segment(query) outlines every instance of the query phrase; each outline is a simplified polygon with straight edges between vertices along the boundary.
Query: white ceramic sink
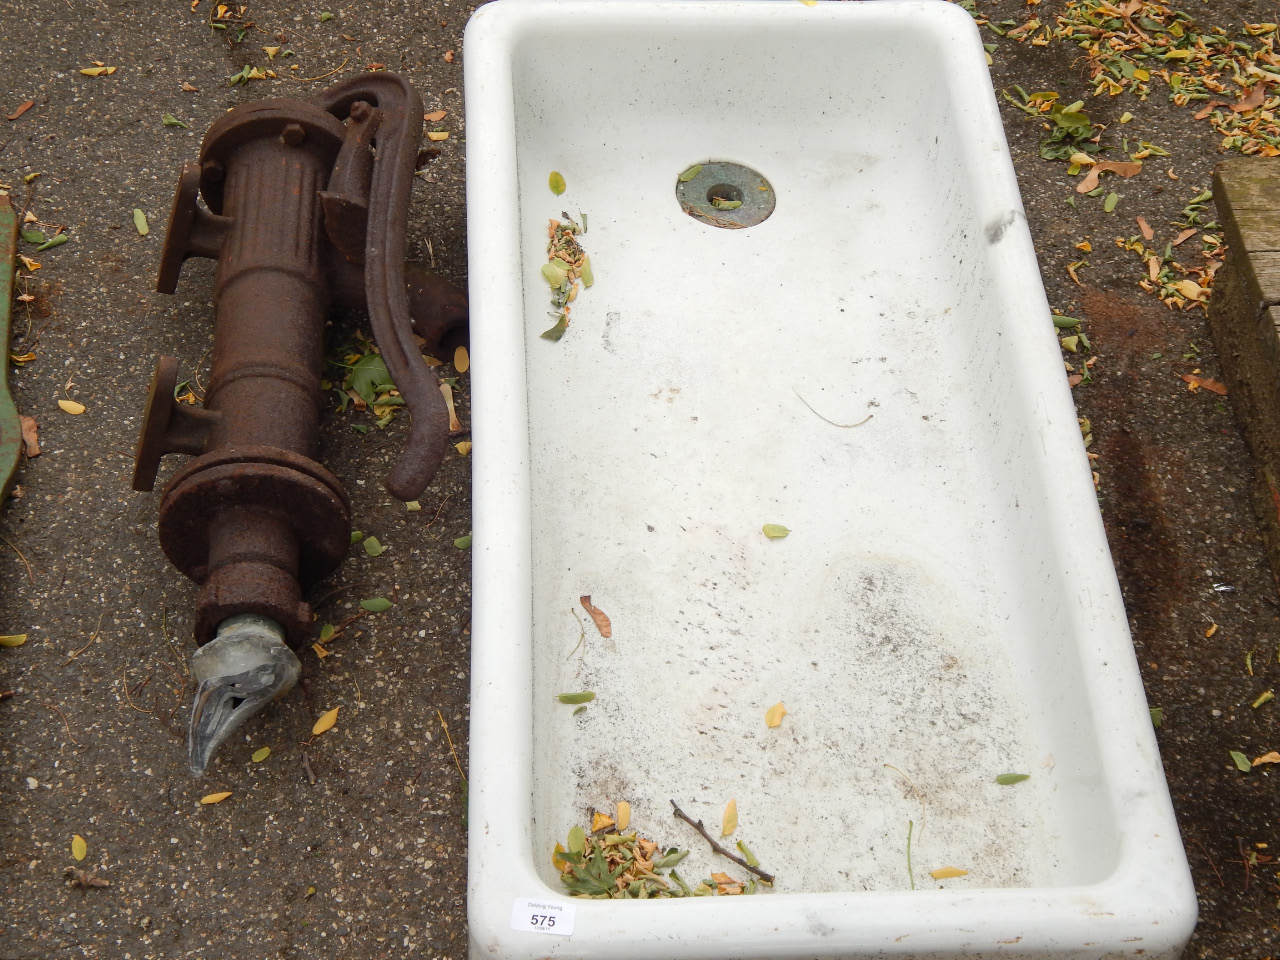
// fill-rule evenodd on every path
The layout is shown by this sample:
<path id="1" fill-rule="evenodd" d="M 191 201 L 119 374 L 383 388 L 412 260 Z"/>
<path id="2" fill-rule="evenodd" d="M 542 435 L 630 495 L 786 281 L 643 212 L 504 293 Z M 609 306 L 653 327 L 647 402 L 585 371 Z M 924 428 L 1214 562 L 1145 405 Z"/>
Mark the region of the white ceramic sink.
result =
<path id="1" fill-rule="evenodd" d="M 1177 957 L 1195 925 L 1196 908 L 1075 417 L 976 29 L 963 10 L 943 2 L 564 2 L 496 0 L 477 11 L 465 34 L 475 491 L 469 910 L 472 958 L 1029 958 Z M 759 895 L 636 902 L 569 899 L 550 857 L 569 829 L 626 800 L 641 835 L 693 851 L 679 871 L 693 882 L 721 870 L 746 878 L 671 813 L 670 799 L 715 828 L 732 797 L 742 838 L 779 882 Z M 578 293 L 564 338 L 548 342 L 547 223 L 584 212 L 595 285 Z M 767 220 L 736 230 L 690 217 L 680 198 L 727 222 L 773 204 Z M 612 619 L 612 638 L 602 639 L 578 602 L 586 594 Z M 587 690 L 597 696 L 580 714 L 556 694 Z M 781 700 L 789 713 L 777 729 L 765 726 L 765 710 Z M 708 208 L 707 193 L 745 200 L 734 211 Z M 559 917 L 557 930 L 529 921 L 529 910 Z M 783 540 L 765 537 L 766 522 L 792 530 Z M 568 183 L 561 197 L 547 187 L 552 170 Z M 930 872 L 946 866 L 969 872 L 939 881 Z M 699 163 L 705 171 L 681 187 L 677 177 Z"/>

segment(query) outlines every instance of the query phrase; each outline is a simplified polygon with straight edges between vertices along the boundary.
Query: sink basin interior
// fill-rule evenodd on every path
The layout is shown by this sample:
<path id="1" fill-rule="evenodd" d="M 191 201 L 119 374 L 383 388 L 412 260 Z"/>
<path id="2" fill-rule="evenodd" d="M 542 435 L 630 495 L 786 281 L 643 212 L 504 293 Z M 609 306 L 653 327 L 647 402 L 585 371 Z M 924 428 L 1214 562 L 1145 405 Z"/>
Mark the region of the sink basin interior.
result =
<path id="1" fill-rule="evenodd" d="M 741 836 L 788 892 L 906 888 L 944 865 L 969 870 L 969 884 L 994 887 L 1079 885 L 1104 877 L 1115 864 L 1115 825 L 1101 797 L 1096 735 L 1082 706 L 1081 671 L 1047 513 L 1060 507 L 1039 459 L 1049 394 L 1061 418 L 1061 373 L 1042 304 L 1011 304 L 995 254 L 1010 227 L 1023 228 L 1015 207 L 991 211 L 982 186 L 998 157 L 975 151 L 966 99 L 938 74 L 946 58 L 927 37 L 889 29 L 796 38 L 728 24 L 711 38 L 674 20 L 600 33 L 571 25 L 523 43 L 513 65 L 532 486 L 536 849 L 548 851 L 591 811 L 628 800 L 641 833 L 696 850 L 688 872 L 699 877 L 719 868 L 697 838 L 672 820 L 669 798 L 717 825 L 725 802 L 737 799 Z M 718 229 L 685 215 L 675 198 L 676 177 L 693 163 L 737 161 L 763 174 L 777 194 L 773 216 L 749 229 Z M 547 220 L 585 212 L 596 284 L 576 299 L 564 339 L 547 342 Z M 589 595 L 613 619 L 612 639 L 580 627 L 579 595 Z M 585 712 L 556 704 L 555 694 L 583 690 L 598 694 Z M 765 709 L 782 700 L 790 713 L 778 729 L 765 728 Z M 767 540 L 763 523 L 787 525 L 787 539 Z M 555 169 L 569 185 L 559 198 L 546 185 Z M 1016 786 L 995 783 L 1002 773 L 1032 774 Z M 912 831 L 914 881 L 905 856 Z"/>

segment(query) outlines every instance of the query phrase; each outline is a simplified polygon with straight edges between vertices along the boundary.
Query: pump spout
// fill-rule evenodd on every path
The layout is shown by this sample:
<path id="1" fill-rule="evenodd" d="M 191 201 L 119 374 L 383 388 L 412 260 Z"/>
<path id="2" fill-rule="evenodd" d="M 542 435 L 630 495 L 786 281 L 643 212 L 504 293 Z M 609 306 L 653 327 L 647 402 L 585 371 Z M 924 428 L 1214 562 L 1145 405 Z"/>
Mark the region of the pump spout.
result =
<path id="1" fill-rule="evenodd" d="M 188 753 L 191 772 L 198 777 L 203 773 L 214 751 L 261 708 L 291 690 L 300 675 L 300 661 L 286 644 L 282 627 L 268 618 L 250 613 L 229 617 L 219 625 L 216 637 L 192 656 L 191 669 L 198 683 L 188 731 Z"/>

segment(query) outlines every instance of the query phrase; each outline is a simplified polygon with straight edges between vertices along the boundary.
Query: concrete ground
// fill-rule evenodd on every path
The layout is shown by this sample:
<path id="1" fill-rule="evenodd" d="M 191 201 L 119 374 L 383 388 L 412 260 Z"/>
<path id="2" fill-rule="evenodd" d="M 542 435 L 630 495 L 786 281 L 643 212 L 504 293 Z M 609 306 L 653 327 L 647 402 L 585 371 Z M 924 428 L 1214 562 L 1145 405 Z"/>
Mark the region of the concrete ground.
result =
<path id="1" fill-rule="evenodd" d="M 197 156 L 203 130 L 230 107 L 268 96 L 305 96 L 378 63 L 409 76 L 449 136 L 415 188 L 410 253 L 461 284 L 466 276 L 461 32 L 472 5 L 433 0 L 410 4 L 261 2 L 229 7 L 219 30 L 211 1 L 151 4 L 0 0 L 0 114 L 25 113 L 0 123 L 0 183 L 48 234 L 63 226 L 70 242 L 29 256 L 41 266 L 23 270 L 12 353 L 35 356 L 12 370 L 16 401 L 40 426 L 41 455 L 20 466 L 21 493 L 0 513 L 0 633 L 29 635 L 23 646 L 1 649 L 0 778 L 5 888 L 11 902 L 0 928 L 0 960 L 59 957 L 128 958 L 309 956 L 462 958 L 466 953 L 464 786 L 468 689 L 469 562 L 453 541 L 469 532 L 468 461 L 452 454 L 415 513 L 387 497 L 380 483 L 406 431 L 403 421 L 359 434 L 372 415 L 336 412 L 325 425 L 326 461 L 351 492 L 356 526 L 388 548 L 377 558 L 356 549 L 339 572 L 312 592 L 321 623 L 342 624 L 366 597 L 388 596 L 395 606 L 347 625 L 322 659 L 306 655 L 304 684 L 225 746 L 201 781 L 187 775 L 183 751 L 194 588 L 166 563 L 156 540 L 157 496 L 130 492 L 131 455 L 155 355 L 179 356 L 186 376 L 208 364 L 212 264 L 189 261 L 175 298 L 154 293 L 154 277 L 178 165 Z M 1131 111 L 1127 130 L 1168 150 L 1158 169 L 1117 186 L 1119 207 L 1067 203 L 1077 178 L 1039 155 L 1041 124 L 1002 99 L 1002 108 L 1051 304 L 1083 321 L 1097 359 L 1076 400 L 1091 424 L 1101 503 L 1151 704 L 1164 710 L 1158 737 L 1201 902 L 1201 922 L 1188 956 L 1258 960 L 1277 950 L 1276 801 L 1265 767 L 1238 772 L 1228 751 L 1257 756 L 1280 746 L 1269 705 L 1251 706 L 1280 676 L 1277 596 L 1248 496 L 1250 465 L 1226 400 L 1207 390 L 1190 391 L 1181 374 L 1217 375 L 1215 352 L 1200 310 L 1171 310 L 1137 288 L 1146 268 L 1114 240 L 1136 234 L 1140 214 L 1164 237 L 1221 158 L 1220 137 L 1159 90 L 1144 102 L 1130 94 L 1094 99 L 1079 51 L 1060 43 L 1032 47 L 991 34 L 996 87 L 1057 91 L 1106 124 Z M 1193 14 L 1230 28 L 1275 17 L 1271 7 L 1246 0 L 1191 1 Z M 992 20 L 1052 19 L 1066 1 L 978 0 L 977 11 Z M 72 866 L 111 884 L 80 890 L 63 876 Z M 339 706 L 335 730 L 311 739 L 315 718 Z M 247 65 L 279 75 L 229 86 Z M 349 339 L 361 318 L 337 317 L 334 339 Z M 133 210 L 145 213 L 152 232 L 139 236 Z M 84 404 L 80 416 L 59 409 L 60 398 Z M 199 804 L 212 791 L 232 791 L 221 804 Z M 116 71 L 96 78 L 80 72 L 99 63 Z M 85 859 L 73 860 L 74 836 L 85 839 Z M 465 423 L 468 382 L 457 393 Z M 269 61 L 264 46 L 293 51 Z"/>

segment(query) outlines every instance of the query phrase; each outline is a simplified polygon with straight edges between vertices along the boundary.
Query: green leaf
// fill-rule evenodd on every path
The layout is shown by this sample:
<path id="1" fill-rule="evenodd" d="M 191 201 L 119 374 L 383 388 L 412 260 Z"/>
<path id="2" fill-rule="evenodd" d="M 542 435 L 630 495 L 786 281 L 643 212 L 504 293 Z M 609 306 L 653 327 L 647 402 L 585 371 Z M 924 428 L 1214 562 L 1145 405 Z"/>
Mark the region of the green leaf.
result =
<path id="1" fill-rule="evenodd" d="M 319 636 L 319 642 L 324 643 L 331 639 L 335 632 L 335 627 L 331 624 L 324 624 L 321 629 Z"/>
<path id="2" fill-rule="evenodd" d="M 41 252 L 48 249 L 59 246 L 69 241 L 69 235 L 62 233 L 48 239 L 43 243 L 36 247 L 36 252 Z"/>
<path id="3" fill-rule="evenodd" d="M 1152 725 L 1157 728 L 1161 727 L 1163 720 L 1163 707 L 1156 707 L 1154 708 L 1149 708 Z"/>
<path id="4" fill-rule="evenodd" d="M 24 242 L 31 244 L 41 244 L 45 242 L 46 238 L 42 231 L 35 229 L 21 229 L 21 236 Z"/>
<path id="5" fill-rule="evenodd" d="M 144 212 L 138 208 L 133 209 L 133 221 L 136 229 L 139 235 L 146 236 L 149 234 L 149 225 Z"/>
<path id="6" fill-rule="evenodd" d="M 587 709 L 586 705 L 580 705 L 575 708 L 572 715 L 576 716 L 586 711 Z"/>
<path id="7" fill-rule="evenodd" d="M 469 549 L 472 544 L 472 535 L 470 534 L 457 538 L 454 541 L 454 546 L 459 549 Z"/>
<path id="8" fill-rule="evenodd" d="M 759 861 L 743 841 L 738 841 L 736 845 L 739 850 L 742 854 L 748 865 L 752 867 L 759 867 Z"/>
<path id="9" fill-rule="evenodd" d="M 712 206 L 721 210 L 731 210 L 741 208 L 743 201 L 739 200 L 734 200 L 718 197 L 713 197 L 711 201 Z"/>
<path id="10" fill-rule="evenodd" d="M 671 848 L 661 857 L 654 860 L 654 869 L 666 869 L 674 867 L 689 854 L 689 850 L 679 850 L 675 848 Z"/>
<path id="11" fill-rule="evenodd" d="M 366 403 L 373 404 L 379 394 L 396 388 L 383 359 L 380 355 L 371 353 L 360 358 L 352 367 L 344 383 L 345 388 L 354 390 Z"/>
<path id="12" fill-rule="evenodd" d="M 541 270 L 542 275 L 547 281 L 552 288 L 558 288 L 567 278 L 567 271 L 561 268 L 552 262 L 548 262 L 542 265 Z"/>
<path id="13" fill-rule="evenodd" d="M 689 182 L 699 175 L 702 169 L 702 164 L 696 164 L 689 167 L 679 175 L 678 180 L 681 182 Z"/>
<path id="14" fill-rule="evenodd" d="M 1106 197 L 1103 208 L 1105 212 L 1110 213 L 1114 211 L 1119 201 L 1119 195 L 1115 192 L 1110 192 Z"/>
<path id="15" fill-rule="evenodd" d="M 364 537 L 363 531 L 353 530 L 350 535 L 350 544 L 353 545 L 360 542 Z"/>
<path id="16" fill-rule="evenodd" d="M 0 636 L 0 646 L 9 647 L 16 647 L 22 645 L 27 641 L 28 635 L 24 633 L 19 635 L 8 635 Z"/>
<path id="17" fill-rule="evenodd" d="M 594 283 L 594 276 L 590 262 L 590 258 L 584 255 L 583 262 L 579 274 L 585 288 L 590 288 Z"/>
<path id="18" fill-rule="evenodd" d="M 554 194 L 558 196 L 563 194 L 567 188 L 566 182 L 563 176 L 557 171 L 552 171 L 548 178 L 548 183 L 549 187 Z"/>
<path id="19" fill-rule="evenodd" d="M 585 850 L 586 838 L 585 831 L 579 826 L 573 826 L 568 833 L 566 847 L 568 852 L 581 856 Z"/>
<path id="20" fill-rule="evenodd" d="M 595 699 L 596 694 L 592 691 L 584 691 L 577 693 L 565 693 L 558 695 L 557 699 L 564 704 L 585 704 Z"/>
<path id="21" fill-rule="evenodd" d="M 375 613 L 385 611 L 391 608 L 393 604 L 384 597 L 374 597 L 360 600 L 360 605 L 364 610 Z"/>
<path id="22" fill-rule="evenodd" d="M 380 556 L 385 550 L 376 536 L 370 536 L 364 539 L 363 544 L 364 549 L 368 556 L 374 557 Z"/>
<path id="23" fill-rule="evenodd" d="M 1030 779 L 1030 774 L 1023 774 L 1008 773 L 999 775 L 995 778 L 995 782 L 1000 785 L 1011 785 Z"/>
<path id="24" fill-rule="evenodd" d="M 1238 770 L 1242 772 L 1248 772 L 1253 768 L 1247 756 L 1239 751 L 1231 750 L 1230 756 Z"/>
<path id="25" fill-rule="evenodd" d="M 564 334 L 567 329 L 568 322 L 566 317 L 561 315 L 555 325 L 542 333 L 540 337 L 554 342 L 558 342 Z"/>
<path id="26" fill-rule="evenodd" d="M 334 14 L 330 12 L 321 12 L 318 17 L 319 22 L 324 23 L 334 18 Z"/>
<path id="27" fill-rule="evenodd" d="M 768 523 L 762 527 L 763 534 L 770 539 L 776 539 L 785 538 L 791 531 L 783 525 Z"/>
<path id="28" fill-rule="evenodd" d="M 178 119 L 169 113 L 164 113 L 162 117 L 162 125 L 168 127 L 177 127 L 185 129 L 188 129 L 188 124 Z"/>
<path id="29" fill-rule="evenodd" d="M 1055 315 L 1052 318 L 1055 327 L 1063 329 L 1070 329 L 1078 326 L 1081 322 L 1079 319 L 1065 316 Z"/>
<path id="30" fill-rule="evenodd" d="M 254 752 L 252 755 L 252 761 L 256 763 L 260 763 L 270 755 L 271 751 L 269 747 L 262 747 Z"/>

